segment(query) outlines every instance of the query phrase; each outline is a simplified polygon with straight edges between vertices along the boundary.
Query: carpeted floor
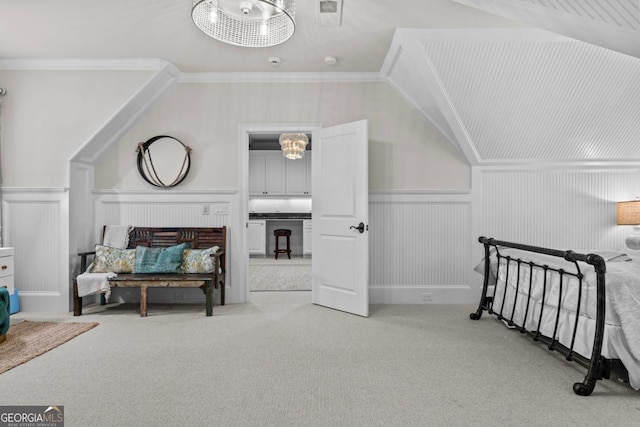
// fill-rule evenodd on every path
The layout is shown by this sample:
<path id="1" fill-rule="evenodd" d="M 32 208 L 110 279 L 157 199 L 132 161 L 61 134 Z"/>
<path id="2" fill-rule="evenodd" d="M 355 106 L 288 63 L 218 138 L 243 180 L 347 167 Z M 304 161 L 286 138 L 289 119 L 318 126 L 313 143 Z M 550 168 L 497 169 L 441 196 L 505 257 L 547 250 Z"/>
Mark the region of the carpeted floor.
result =
<path id="1" fill-rule="evenodd" d="M 100 321 L 100 326 L 35 359 L 0 375 L 0 405 L 65 405 L 66 426 L 119 426 L 348 427 L 587 426 L 637 427 L 640 416 L 640 393 L 612 380 L 599 381 L 591 397 L 581 397 L 573 394 L 572 383 L 583 380 L 586 370 L 485 314 L 479 322 L 468 319 L 476 305 L 371 305 L 368 319 L 312 304 L 310 292 L 254 292 L 249 303 L 215 306 L 213 317 L 205 317 L 203 305 L 155 305 L 147 318 L 141 318 L 136 304 L 118 309 L 97 306 L 79 318 L 83 321 Z M 14 319 L 36 320 L 35 315 L 21 312 Z M 52 314 L 42 315 L 37 320 L 55 320 Z M 61 320 L 79 320 L 65 313 Z"/>
<path id="2" fill-rule="evenodd" d="M 98 325 L 96 322 L 85 323 L 73 322 L 35 322 L 26 320 L 11 326 L 8 332 L 6 341 L 0 344 L 0 373 L 5 372 L 38 356 L 66 342 Z"/>
<path id="3" fill-rule="evenodd" d="M 250 291 L 298 291 L 311 290 L 311 263 L 310 259 L 304 258 L 295 258 L 289 259 L 285 258 L 276 260 L 273 258 L 259 258 L 250 260 Z"/>

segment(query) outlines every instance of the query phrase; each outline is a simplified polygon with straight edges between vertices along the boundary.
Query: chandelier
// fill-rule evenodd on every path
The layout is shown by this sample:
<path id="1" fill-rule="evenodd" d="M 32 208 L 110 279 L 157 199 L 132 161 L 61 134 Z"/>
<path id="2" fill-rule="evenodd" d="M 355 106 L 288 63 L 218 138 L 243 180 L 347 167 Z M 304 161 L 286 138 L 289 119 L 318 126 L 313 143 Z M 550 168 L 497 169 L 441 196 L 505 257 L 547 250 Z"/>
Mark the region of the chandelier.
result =
<path id="1" fill-rule="evenodd" d="M 300 159 L 304 156 L 306 147 L 309 141 L 307 135 L 303 133 L 286 133 L 280 135 L 279 142 L 284 156 L 288 159 Z"/>
<path id="2" fill-rule="evenodd" d="M 220 41 L 237 46 L 250 47 L 266 47 L 281 44 L 290 38 L 295 30 L 295 0 L 193 0 L 192 18 L 196 26 L 206 34 Z"/>

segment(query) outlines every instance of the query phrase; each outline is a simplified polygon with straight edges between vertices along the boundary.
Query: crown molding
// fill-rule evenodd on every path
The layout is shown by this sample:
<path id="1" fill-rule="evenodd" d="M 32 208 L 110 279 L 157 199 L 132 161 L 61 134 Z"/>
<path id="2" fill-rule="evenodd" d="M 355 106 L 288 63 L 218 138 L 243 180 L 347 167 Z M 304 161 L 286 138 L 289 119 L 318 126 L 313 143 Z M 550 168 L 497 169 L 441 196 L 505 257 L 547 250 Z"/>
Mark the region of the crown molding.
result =
<path id="1" fill-rule="evenodd" d="M 142 70 L 157 70 L 165 68 L 169 63 L 165 60 L 150 58 L 143 58 L 139 59 L 0 59 L 0 70 L 101 70 L 125 70 L 129 71 Z"/>
<path id="2" fill-rule="evenodd" d="M 278 72 L 241 72 L 215 73 L 183 73 L 178 79 L 178 83 L 247 83 L 254 82 L 263 83 L 270 82 L 297 83 L 320 82 L 387 82 L 386 77 L 377 72 L 335 72 L 329 73 L 317 72 L 282 73 Z"/>
<path id="3" fill-rule="evenodd" d="M 177 76 L 177 83 L 239 83 L 256 82 L 260 83 L 271 82 L 295 83 L 322 82 L 386 82 L 387 78 L 379 72 L 294 72 L 290 73 L 272 72 L 220 72 L 186 73 L 180 71 L 176 66 L 169 62 L 161 59 L 148 58 L 132 59 L 99 59 L 0 59 L 0 70 L 124 70 L 128 71 L 145 70 L 159 70 L 170 67 L 172 75 Z"/>

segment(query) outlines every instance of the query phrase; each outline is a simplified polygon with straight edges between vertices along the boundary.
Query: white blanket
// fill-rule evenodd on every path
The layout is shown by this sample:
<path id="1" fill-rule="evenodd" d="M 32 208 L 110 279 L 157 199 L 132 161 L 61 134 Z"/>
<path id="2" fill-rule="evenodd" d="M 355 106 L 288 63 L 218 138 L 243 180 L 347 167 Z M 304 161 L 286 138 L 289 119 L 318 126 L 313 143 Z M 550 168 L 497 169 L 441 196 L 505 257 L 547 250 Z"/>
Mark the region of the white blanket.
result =
<path id="1" fill-rule="evenodd" d="M 117 276 L 117 274 L 112 272 L 104 273 L 92 273 L 86 272 L 76 277 L 78 292 L 78 296 L 81 297 L 97 293 L 105 293 L 105 299 L 108 301 L 111 292 L 109 283 L 108 282 L 108 278 Z"/>
<path id="2" fill-rule="evenodd" d="M 105 227 L 105 231 L 103 239 L 103 245 L 115 248 L 123 249 L 127 248 L 129 241 L 129 233 L 132 227 L 127 225 L 108 225 Z"/>
<path id="3" fill-rule="evenodd" d="M 630 350 L 636 359 L 640 360 L 640 263 L 636 262 L 629 262 L 627 263 L 615 263 L 607 264 L 606 283 L 606 293 L 615 311 L 619 316 L 622 329 Z"/>
<path id="4" fill-rule="evenodd" d="M 91 273 L 93 263 L 91 263 L 85 272 L 80 275 L 76 278 L 78 287 L 78 296 L 81 297 L 97 293 L 104 293 L 107 302 L 111 293 L 108 278 L 117 276 L 117 274 L 112 272 L 104 273 Z M 127 248 L 129 241 L 129 233 L 133 227 L 128 225 L 106 225 L 102 245 L 120 249 Z"/>

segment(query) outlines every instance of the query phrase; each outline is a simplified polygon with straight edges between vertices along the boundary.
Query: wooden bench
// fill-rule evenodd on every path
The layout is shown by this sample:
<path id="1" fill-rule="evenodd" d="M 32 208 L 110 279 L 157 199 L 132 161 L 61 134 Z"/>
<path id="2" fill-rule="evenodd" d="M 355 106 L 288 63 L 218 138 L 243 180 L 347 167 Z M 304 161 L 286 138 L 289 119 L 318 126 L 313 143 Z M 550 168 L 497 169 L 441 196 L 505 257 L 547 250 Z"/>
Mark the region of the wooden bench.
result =
<path id="1" fill-rule="evenodd" d="M 146 273 L 142 274 L 130 273 L 119 273 L 114 277 L 108 279 L 110 287 L 117 287 L 140 288 L 140 313 L 143 317 L 147 316 L 147 294 L 148 288 L 171 287 L 200 287 L 206 295 L 206 316 L 212 316 L 213 299 L 214 289 L 220 288 L 220 304 L 225 305 L 225 283 L 226 227 L 212 228 L 164 228 L 134 227 L 129 234 L 129 240 L 128 249 L 134 249 L 138 246 L 155 247 L 168 247 L 183 243 L 189 243 L 192 249 L 206 249 L 218 245 L 218 251 L 213 255 L 215 268 L 212 273 L 183 273 L 179 274 L 169 273 Z M 74 316 L 80 316 L 82 312 L 82 297 L 78 297 L 78 288 L 76 278 L 73 282 L 73 304 Z M 88 256 L 96 255 L 94 251 L 77 254 L 81 257 L 81 272 L 86 271 Z M 104 304 L 104 295 L 102 295 L 102 304 Z"/>

